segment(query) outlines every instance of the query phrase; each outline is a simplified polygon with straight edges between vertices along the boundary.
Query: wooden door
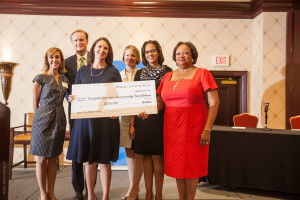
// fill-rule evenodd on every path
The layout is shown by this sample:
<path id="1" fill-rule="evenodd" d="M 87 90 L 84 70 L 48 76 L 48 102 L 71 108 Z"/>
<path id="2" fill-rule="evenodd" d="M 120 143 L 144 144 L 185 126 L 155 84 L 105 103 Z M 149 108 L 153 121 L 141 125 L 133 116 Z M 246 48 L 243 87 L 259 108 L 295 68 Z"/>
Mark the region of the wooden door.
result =
<path id="1" fill-rule="evenodd" d="M 237 79 L 231 77 L 227 78 L 223 77 L 225 78 L 215 78 L 217 84 L 219 89 L 218 93 L 219 93 L 220 104 L 217 117 L 215 121 L 216 126 L 217 125 L 224 125 L 233 126 L 233 116 L 237 114 L 238 114 L 238 94 Z"/>
<path id="2" fill-rule="evenodd" d="M 218 90 L 220 102 L 218 113 L 217 117 L 214 124 L 216 125 L 220 125 L 233 126 L 233 116 L 237 114 L 241 114 L 242 113 L 247 112 L 247 71 L 210 71 L 214 77 L 219 89 Z"/>

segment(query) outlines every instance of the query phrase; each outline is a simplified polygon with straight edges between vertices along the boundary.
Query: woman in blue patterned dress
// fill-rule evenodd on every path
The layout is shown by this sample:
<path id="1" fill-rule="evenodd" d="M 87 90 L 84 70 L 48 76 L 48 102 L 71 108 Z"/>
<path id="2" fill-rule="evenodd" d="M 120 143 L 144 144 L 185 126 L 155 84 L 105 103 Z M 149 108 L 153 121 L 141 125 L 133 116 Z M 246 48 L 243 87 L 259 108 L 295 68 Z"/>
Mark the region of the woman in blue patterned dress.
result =
<path id="1" fill-rule="evenodd" d="M 36 174 L 40 190 L 40 200 L 55 200 L 56 198 L 54 194 L 54 188 L 57 166 L 57 157 L 62 153 L 66 126 L 66 118 L 63 106 L 63 102 L 68 86 L 68 79 L 64 76 L 61 75 L 66 72 L 63 54 L 59 48 L 53 47 L 47 50 L 44 60 L 43 74 L 38 74 L 33 80 L 33 104 L 34 116 L 32 128 L 30 151 L 30 154 L 37 156 L 36 170 Z M 48 187 L 46 190 L 46 184 Z"/>

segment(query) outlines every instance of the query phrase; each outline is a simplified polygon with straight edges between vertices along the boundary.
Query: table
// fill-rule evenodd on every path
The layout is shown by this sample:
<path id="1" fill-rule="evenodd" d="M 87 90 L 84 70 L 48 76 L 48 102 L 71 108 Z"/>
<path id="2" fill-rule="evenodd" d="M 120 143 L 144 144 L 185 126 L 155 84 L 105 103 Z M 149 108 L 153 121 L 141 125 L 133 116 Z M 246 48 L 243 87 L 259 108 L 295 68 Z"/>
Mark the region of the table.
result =
<path id="1" fill-rule="evenodd" d="M 237 187 L 253 188 L 269 190 L 274 190 L 292 193 L 300 193 L 300 132 L 288 130 L 267 130 L 251 128 L 239 129 L 235 129 L 231 127 L 221 126 L 214 126 L 212 130 L 209 154 L 208 175 L 208 180 L 210 184 L 222 186 Z"/>

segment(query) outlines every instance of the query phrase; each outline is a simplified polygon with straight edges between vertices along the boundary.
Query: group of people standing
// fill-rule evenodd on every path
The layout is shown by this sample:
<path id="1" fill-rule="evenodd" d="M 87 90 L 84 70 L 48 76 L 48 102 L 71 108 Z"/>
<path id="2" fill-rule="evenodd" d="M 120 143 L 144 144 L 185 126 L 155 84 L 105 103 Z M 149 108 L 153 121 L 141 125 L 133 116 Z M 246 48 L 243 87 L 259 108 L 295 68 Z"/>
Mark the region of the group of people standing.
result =
<path id="1" fill-rule="evenodd" d="M 56 157 L 62 153 L 63 144 L 66 126 L 66 118 L 63 108 L 63 102 L 64 96 L 69 101 L 69 117 L 70 115 L 70 104 L 77 99 L 72 93 L 71 88 L 72 84 L 91 84 L 115 82 L 155 80 L 157 92 L 157 101 L 158 113 L 150 115 L 142 111 L 138 116 L 113 116 L 109 117 L 69 120 L 71 137 L 67 154 L 67 159 L 72 160 L 72 184 L 76 193 L 75 199 L 83 199 L 84 182 L 86 182 L 88 200 L 96 199 L 94 192 L 97 173 L 97 165 L 100 165 L 100 177 L 103 194 L 102 199 L 109 199 L 109 194 L 111 178 L 111 161 L 117 161 L 119 152 L 119 146 L 124 147 L 126 152 L 129 178 L 130 183 L 128 191 L 122 199 L 138 199 L 139 185 L 143 172 L 145 182 L 146 194 L 145 199 L 150 200 L 155 199 L 162 200 L 164 174 L 176 178 L 180 199 L 194 199 L 199 177 L 207 175 L 208 153 L 211 129 L 217 113 L 219 102 L 216 82 L 208 70 L 193 66 L 197 61 L 198 53 L 194 45 L 190 42 L 179 42 L 173 50 L 173 59 L 178 67 L 175 71 L 163 64 L 164 58 L 161 46 L 156 40 L 145 41 L 141 49 L 141 57 L 138 49 L 132 45 L 125 47 L 122 59 L 126 66 L 124 70 L 120 72 L 113 66 L 113 49 L 108 39 L 104 37 L 97 39 L 93 44 L 89 52 L 87 51 L 88 35 L 84 30 L 77 30 L 72 33 L 70 39 L 77 53 L 65 60 L 59 48 L 51 48 L 46 52 L 44 72 L 33 79 L 33 95 L 34 115 L 30 153 L 37 156 L 36 174 L 40 189 L 40 199 L 55 200 L 54 187 L 56 172 Z M 145 67 L 141 70 L 136 67 L 141 61 Z M 85 180 L 83 173 L 83 163 L 85 163 Z M 153 191 L 153 185 L 155 185 L 155 195 Z"/>

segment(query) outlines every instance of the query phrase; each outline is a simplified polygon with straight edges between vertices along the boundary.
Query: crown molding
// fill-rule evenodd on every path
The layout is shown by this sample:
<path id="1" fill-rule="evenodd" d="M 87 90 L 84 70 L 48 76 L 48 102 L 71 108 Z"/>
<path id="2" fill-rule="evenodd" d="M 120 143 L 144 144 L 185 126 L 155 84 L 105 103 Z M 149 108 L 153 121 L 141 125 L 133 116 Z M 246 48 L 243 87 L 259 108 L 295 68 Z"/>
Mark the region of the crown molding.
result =
<path id="1" fill-rule="evenodd" d="M 252 18 L 256 16 L 262 12 L 288 12 L 292 10 L 293 8 L 293 0 L 253 0 L 251 3 L 252 11 Z M 295 1 L 297 0 L 294 0 Z"/>
<path id="2" fill-rule="evenodd" d="M 89 0 L 84 1 L 80 0 L 72 0 L 68 1 L 64 0 L 5 0 L 0 0 L 0 14 L 13 14 L 36 15 L 52 15 L 75 16 L 112 16 L 147 17 L 172 17 L 195 18 L 252 18 L 263 12 L 268 12 L 272 11 L 277 12 L 286 12 L 292 10 L 293 0 L 252 0 L 248 2 L 210 1 L 131 1 L 113 0 L 109 1 Z"/>

